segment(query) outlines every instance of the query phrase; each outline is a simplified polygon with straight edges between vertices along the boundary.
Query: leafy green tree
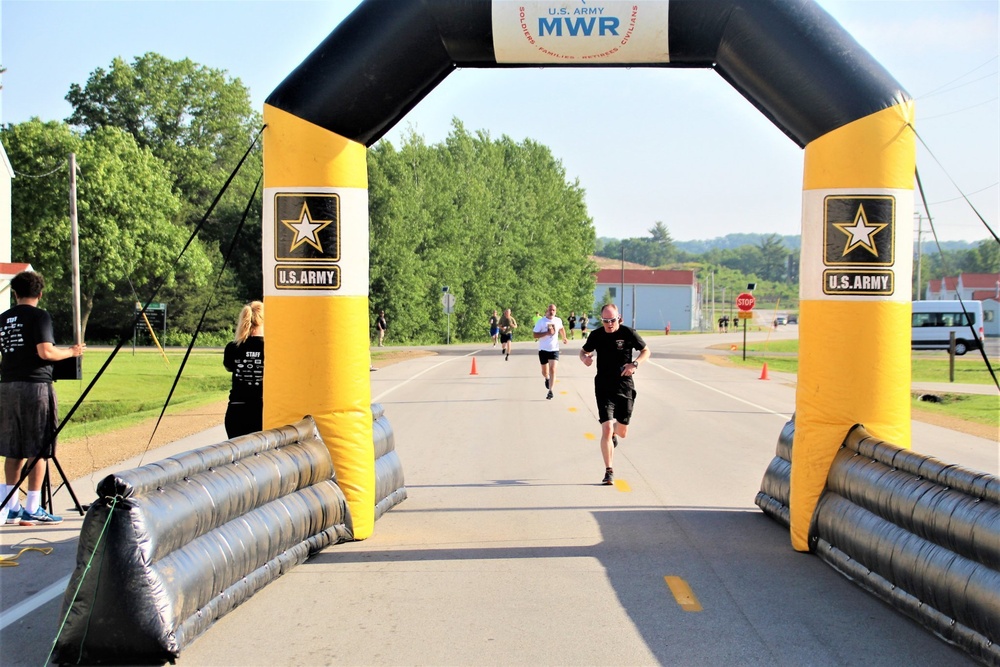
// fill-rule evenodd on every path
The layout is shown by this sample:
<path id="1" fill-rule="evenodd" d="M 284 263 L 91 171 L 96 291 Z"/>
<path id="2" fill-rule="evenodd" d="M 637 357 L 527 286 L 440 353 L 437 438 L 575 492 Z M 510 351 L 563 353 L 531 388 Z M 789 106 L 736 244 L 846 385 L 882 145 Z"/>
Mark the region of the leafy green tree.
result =
<path id="1" fill-rule="evenodd" d="M 102 128 L 80 138 L 65 123 L 32 121 L 4 127 L 2 137 L 15 172 L 25 177 L 16 179 L 12 192 L 12 248 L 14 256 L 31 263 L 47 280 L 46 304 L 59 314 L 56 326 L 67 327 L 72 307 L 68 168 L 64 167 L 70 153 L 75 153 L 79 171 L 77 195 L 80 246 L 81 320 L 85 331 L 96 302 L 131 283 L 137 291 L 164 280 L 169 284 L 179 279 L 194 287 L 206 285 L 211 266 L 201 244 L 195 242 L 176 267 L 172 264 L 190 234 L 175 221 L 181 202 L 171 187 L 171 175 L 162 162 L 145 149 L 138 147 L 131 136 L 114 128 Z M 124 320 L 119 313 L 118 326 L 131 321 L 131 308 Z"/>
<path id="2" fill-rule="evenodd" d="M 87 134 L 109 127 L 122 128 L 132 136 L 140 148 L 147 149 L 167 166 L 174 189 L 180 196 L 181 205 L 176 218 L 190 225 L 198 223 L 262 125 L 262 117 L 251 107 L 249 91 L 238 78 L 229 78 L 225 71 L 202 66 L 188 59 L 174 61 L 155 53 L 147 53 L 129 62 L 115 57 L 109 69 L 99 68 L 93 71 L 84 85 L 73 84 L 66 98 L 74 109 L 67 122 Z M 262 170 L 262 154 L 259 143 L 203 231 L 202 238 L 213 249 L 213 262 L 217 268 Z M 235 248 L 232 264 L 240 268 L 230 286 L 235 299 L 244 301 L 262 296 L 259 197 Z M 174 298 L 187 299 L 183 291 Z"/>
<path id="3" fill-rule="evenodd" d="M 594 248 L 594 234 L 578 183 L 568 183 L 563 167 L 546 147 L 529 140 L 518 144 L 505 136 L 495 141 L 485 132 L 470 133 L 458 120 L 443 143 L 431 146 L 411 132 L 398 150 L 389 141 L 380 142 L 369 154 L 371 237 L 371 311 L 386 310 L 392 334 L 398 340 L 436 342 L 444 338 L 447 320 L 439 301 L 445 285 L 457 299 L 451 322 L 453 339 L 481 340 L 487 336 L 487 320 L 492 311 L 510 307 L 521 323 L 553 301 L 566 310 L 589 308 L 595 268 L 588 259 Z"/>
<path id="4" fill-rule="evenodd" d="M 776 282 L 784 280 L 787 274 L 787 260 L 789 252 L 783 244 L 778 234 L 769 234 L 760 241 L 759 246 L 761 260 L 759 270 L 763 279 Z"/>
<path id="5" fill-rule="evenodd" d="M 990 238 L 981 242 L 973 248 L 965 252 L 965 256 L 962 265 L 963 271 L 971 273 L 995 273 L 1000 272 L 1000 244 Z"/>

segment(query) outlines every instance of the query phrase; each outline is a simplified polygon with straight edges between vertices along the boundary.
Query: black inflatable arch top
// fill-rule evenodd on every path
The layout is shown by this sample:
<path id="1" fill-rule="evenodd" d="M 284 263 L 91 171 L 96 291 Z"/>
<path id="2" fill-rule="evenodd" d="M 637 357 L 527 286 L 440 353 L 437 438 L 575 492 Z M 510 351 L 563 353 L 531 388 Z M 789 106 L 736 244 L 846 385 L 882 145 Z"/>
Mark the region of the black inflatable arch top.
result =
<path id="1" fill-rule="evenodd" d="M 800 147 L 847 123 L 911 99 L 894 78 L 813 0 L 669 0 L 669 62 L 629 66 L 713 68 Z M 493 50 L 491 0 L 365 0 L 269 96 L 265 103 L 354 141 L 371 147 L 440 82 L 458 67 L 475 68 L 521 67 L 533 65 L 498 64 Z"/>

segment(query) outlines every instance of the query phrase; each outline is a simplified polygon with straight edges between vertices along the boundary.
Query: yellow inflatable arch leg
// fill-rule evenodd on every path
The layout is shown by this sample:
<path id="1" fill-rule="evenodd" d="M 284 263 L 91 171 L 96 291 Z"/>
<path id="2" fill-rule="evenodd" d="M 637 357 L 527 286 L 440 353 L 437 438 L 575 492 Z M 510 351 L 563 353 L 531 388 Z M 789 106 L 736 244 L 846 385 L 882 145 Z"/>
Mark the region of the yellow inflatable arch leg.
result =
<path id="1" fill-rule="evenodd" d="M 267 348 L 265 357 L 264 428 L 272 428 L 297 421 L 307 414 L 314 417 L 331 454 L 338 479 L 350 509 L 355 539 L 365 539 L 373 533 L 375 506 L 375 473 L 371 405 L 368 309 L 368 277 L 369 273 L 367 168 L 365 147 L 271 106 L 264 105 L 264 193 L 262 231 L 264 294 Z"/>
<path id="2" fill-rule="evenodd" d="M 910 344 L 913 192 L 915 157 L 912 103 L 906 102 L 858 120 L 814 140 L 805 148 L 800 304 L 800 359 L 796 400 L 796 423 L 791 465 L 790 514 L 792 546 L 807 552 L 810 522 L 836 452 L 853 423 L 862 423 L 875 436 L 902 447 L 910 448 Z"/>

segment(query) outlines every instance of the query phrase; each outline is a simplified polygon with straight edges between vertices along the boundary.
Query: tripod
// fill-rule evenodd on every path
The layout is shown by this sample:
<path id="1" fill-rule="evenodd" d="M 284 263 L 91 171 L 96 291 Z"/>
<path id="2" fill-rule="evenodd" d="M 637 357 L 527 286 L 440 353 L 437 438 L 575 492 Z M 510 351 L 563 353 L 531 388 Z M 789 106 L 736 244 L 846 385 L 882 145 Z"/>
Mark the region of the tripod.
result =
<path id="1" fill-rule="evenodd" d="M 53 492 L 51 488 L 50 472 L 48 468 L 48 461 L 52 460 L 62 480 L 56 491 L 65 486 L 70 495 L 79 514 L 84 516 L 84 509 L 78 499 L 55 454 L 54 440 L 49 446 L 49 455 L 32 458 L 22 469 L 20 478 L 0 504 L 0 508 L 5 507 L 14 495 L 18 492 L 20 487 L 40 460 L 44 460 L 46 465 L 41 490 L 41 506 L 46 509 L 49 513 L 53 513 Z"/>

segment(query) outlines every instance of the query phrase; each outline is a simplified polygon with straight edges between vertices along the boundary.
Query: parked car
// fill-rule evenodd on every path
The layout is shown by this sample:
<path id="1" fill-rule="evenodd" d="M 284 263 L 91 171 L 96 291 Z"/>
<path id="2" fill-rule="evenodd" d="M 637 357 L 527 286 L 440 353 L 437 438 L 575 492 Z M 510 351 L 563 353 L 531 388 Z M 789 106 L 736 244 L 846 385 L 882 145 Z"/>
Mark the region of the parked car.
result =
<path id="1" fill-rule="evenodd" d="M 789 314 L 787 317 L 787 324 L 798 324 L 798 318 L 797 314 Z"/>

